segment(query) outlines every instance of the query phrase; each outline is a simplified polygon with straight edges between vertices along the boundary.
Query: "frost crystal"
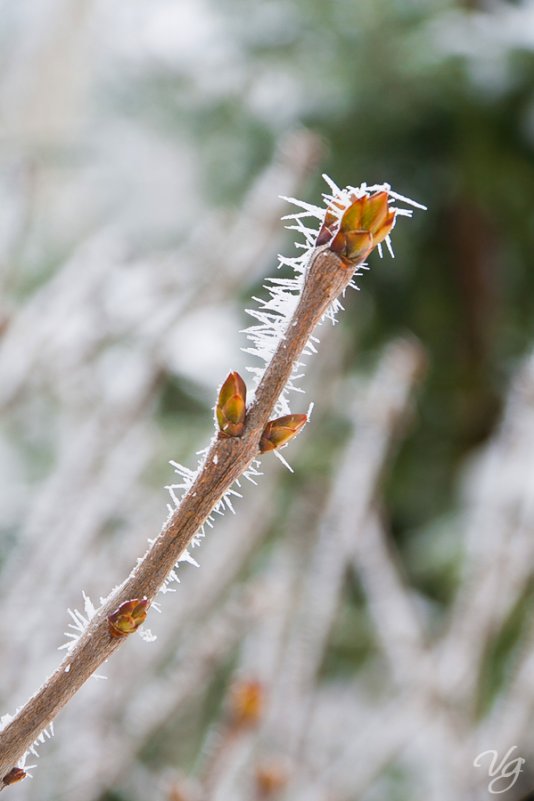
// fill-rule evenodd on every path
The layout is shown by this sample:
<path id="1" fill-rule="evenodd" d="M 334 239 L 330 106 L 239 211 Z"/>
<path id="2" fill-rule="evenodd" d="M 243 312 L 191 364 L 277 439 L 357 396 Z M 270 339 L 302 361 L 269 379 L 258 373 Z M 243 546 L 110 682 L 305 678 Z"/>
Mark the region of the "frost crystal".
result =
<path id="1" fill-rule="evenodd" d="M 287 228 L 298 232 L 302 241 L 295 243 L 300 255 L 291 258 L 279 256 L 277 269 L 284 268 L 292 273 L 287 277 L 271 277 L 265 282 L 266 298 L 253 297 L 256 307 L 245 310 L 255 323 L 243 331 L 251 345 L 242 349 L 259 360 L 261 365 L 246 368 L 253 376 L 254 389 L 256 389 L 280 341 L 284 339 L 300 297 L 308 265 L 327 210 L 340 218 L 356 198 L 379 192 L 386 192 L 393 203 L 403 203 L 413 207 L 425 209 L 421 205 L 393 191 L 388 184 L 351 186 L 341 189 L 325 174 L 324 178 L 330 191 L 323 194 L 324 206 L 320 207 L 294 198 L 283 198 L 297 207 L 297 211 L 282 218 L 288 222 Z M 174 513 L 190 489 L 203 465 L 208 449 L 200 453 L 200 463 L 195 471 L 175 462 L 170 462 L 181 480 L 177 483 L 166 486 L 171 498 L 168 504 L 169 516 Z M 292 373 L 273 410 L 273 417 L 283 416 L 291 413 L 289 398 L 290 393 L 304 393 L 298 383 L 304 374 L 305 364 L 300 361 L 294 364 Z M 216 515 L 222 515 L 227 509 L 234 513 L 233 498 L 242 496 L 232 487 L 224 495 L 196 534 L 191 543 L 194 549 L 205 535 L 205 527 L 213 527 Z M 335 325 L 338 312 L 344 310 L 340 300 L 335 299 L 323 316 Z M 255 460 L 243 475 L 253 485 L 261 474 L 259 461 Z M 311 356 L 317 352 L 318 339 L 311 335 L 303 351 L 303 356 Z M 177 564 L 161 589 L 162 594 L 173 590 L 170 584 L 178 581 Z M 390 204 L 397 216 L 411 216 L 413 210 Z M 350 287 L 358 289 L 353 279 L 359 278 L 368 267 L 362 263 L 355 272 Z M 290 466 L 279 451 L 273 453 L 291 470 Z M 178 561 L 193 561 L 187 550 Z M 390 239 L 388 235 L 384 241 L 388 250 L 393 257 Z M 383 249 L 378 245 L 380 256 Z M 335 198 L 336 206 L 331 205 Z M 216 455 L 213 461 L 217 464 Z"/>
<path id="2" fill-rule="evenodd" d="M 399 201 L 418 208 L 424 207 L 393 191 L 388 184 L 354 187 L 339 188 L 326 174 L 324 178 L 331 192 L 323 195 L 325 206 L 321 207 L 288 197 L 283 198 L 300 209 L 284 217 L 289 223 L 286 227 L 300 234 L 304 240 L 295 244 L 303 251 L 296 259 L 279 256 L 278 268 L 289 268 L 294 274 L 288 278 L 270 278 L 265 282 L 266 298 L 252 297 L 259 308 L 248 309 L 247 313 L 257 322 L 243 331 L 252 345 L 243 350 L 258 358 L 264 365 L 246 368 L 252 373 L 256 389 L 281 339 L 285 336 L 300 295 L 308 264 L 327 209 L 341 217 L 346 208 L 358 197 L 378 192 L 386 192 L 393 201 Z M 292 374 L 275 406 L 273 417 L 290 414 L 289 393 L 305 391 L 298 385 L 304 364 L 298 362 L 294 367 Z M 340 300 L 335 300 L 323 316 L 335 324 L 337 313 L 343 309 Z M 311 336 L 302 354 L 308 356 L 317 352 L 318 339 Z M 401 216 L 411 216 L 412 210 L 393 205 L 389 208 Z M 389 235 L 385 241 L 389 252 L 393 255 Z M 360 269 L 367 269 L 361 264 L 354 277 L 362 276 Z M 330 205 L 335 198 L 336 206 Z M 278 458 L 284 458 L 277 452 Z M 350 284 L 356 289 L 356 284 Z"/>
<path id="3" fill-rule="evenodd" d="M 67 610 L 72 620 L 68 625 L 70 631 L 64 632 L 69 641 L 59 647 L 59 650 L 66 649 L 69 654 L 75 646 L 79 639 L 85 631 L 90 621 L 96 613 L 96 609 L 86 593 L 82 592 L 84 603 L 84 614 L 77 609 L 71 610 L 70 608 Z"/>
<path id="4" fill-rule="evenodd" d="M 139 635 L 145 642 L 149 643 L 153 642 L 158 638 L 153 634 L 149 628 L 141 627 L 137 630 Z"/>
<path id="5" fill-rule="evenodd" d="M 3 714 L 5 715 L 0 716 L 0 731 L 2 731 L 14 718 L 15 717 L 11 715 L 8 713 Z"/>
<path id="6" fill-rule="evenodd" d="M 54 736 L 54 725 L 51 721 L 48 726 L 44 728 L 30 747 L 23 755 L 21 759 L 16 763 L 16 767 L 24 769 L 28 777 L 32 778 L 31 770 L 37 766 L 34 764 L 26 764 L 27 759 L 31 755 L 36 758 L 39 758 L 38 747 Z M 0 717 L 0 731 L 6 727 L 16 717 L 6 713 Z M 16 711 L 15 716 L 20 709 L 20 706 Z"/>

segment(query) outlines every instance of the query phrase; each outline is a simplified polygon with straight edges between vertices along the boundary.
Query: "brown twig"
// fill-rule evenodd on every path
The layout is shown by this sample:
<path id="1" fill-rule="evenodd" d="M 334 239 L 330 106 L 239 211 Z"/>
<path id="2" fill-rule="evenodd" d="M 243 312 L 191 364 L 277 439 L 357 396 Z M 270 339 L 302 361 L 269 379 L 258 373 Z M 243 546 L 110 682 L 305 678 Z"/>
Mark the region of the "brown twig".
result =
<path id="1" fill-rule="evenodd" d="M 121 644 L 126 637 L 114 638 L 109 635 L 108 617 L 119 605 L 133 598 L 146 598 L 152 600 L 181 555 L 217 503 L 257 456 L 260 437 L 276 403 L 290 376 L 293 368 L 315 327 L 331 304 L 348 285 L 358 262 L 350 267 L 328 248 L 317 248 L 311 255 L 305 281 L 297 308 L 264 374 L 247 415 L 243 437 L 217 438 L 212 444 L 196 479 L 176 510 L 142 559 L 123 583 L 113 593 L 97 612 L 75 646 L 55 671 L 0 734 L 0 777 L 6 776 L 44 729 L 94 672 Z M 1 783 L 0 790 L 8 785 Z"/>

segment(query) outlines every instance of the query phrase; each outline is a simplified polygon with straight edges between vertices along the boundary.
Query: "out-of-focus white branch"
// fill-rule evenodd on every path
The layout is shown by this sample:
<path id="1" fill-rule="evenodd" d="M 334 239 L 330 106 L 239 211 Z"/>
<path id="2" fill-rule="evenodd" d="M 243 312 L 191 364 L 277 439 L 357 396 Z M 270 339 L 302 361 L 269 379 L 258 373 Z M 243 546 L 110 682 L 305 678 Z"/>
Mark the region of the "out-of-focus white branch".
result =
<path id="1" fill-rule="evenodd" d="M 365 592 L 367 607 L 381 648 L 388 660 L 392 674 L 401 687 L 406 688 L 418 684 L 421 678 L 421 671 L 428 670 L 425 636 L 413 592 L 409 590 L 402 576 L 402 570 L 392 545 L 387 539 L 383 524 L 377 513 L 371 513 L 367 520 L 364 536 L 357 539 L 353 564 Z"/>
<path id="2" fill-rule="evenodd" d="M 441 646 L 440 673 L 448 692 L 454 694 L 461 706 L 472 706 L 476 701 L 476 689 L 486 648 L 519 598 L 533 573 L 534 551 L 534 452 L 532 445 L 534 438 L 534 357 L 530 356 L 519 371 L 511 387 L 501 426 L 481 457 L 471 484 L 471 494 L 465 575 L 452 611 L 448 633 Z"/>
<path id="3" fill-rule="evenodd" d="M 351 409 L 354 431 L 338 464 L 336 474 L 319 528 L 316 543 L 306 570 L 306 580 L 292 622 L 293 633 L 286 656 L 286 663 L 280 674 L 277 717 L 285 742 L 295 743 L 303 724 L 302 718 L 291 736 L 287 728 L 291 723 L 284 711 L 288 702 L 287 694 L 292 697 L 291 707 L 299 707 L 304 715 L 324 652 L 338 606 L 345 573 L 355 552 L 358 538 L 363 538 L 367 519 L 395 437 L 406 416 L 410 404 L 414 384 L 422 369 L 422 353 L 419 344 L 406 341 L 394 344 L 386 351 L 362 401 L 358 401 Z"/>

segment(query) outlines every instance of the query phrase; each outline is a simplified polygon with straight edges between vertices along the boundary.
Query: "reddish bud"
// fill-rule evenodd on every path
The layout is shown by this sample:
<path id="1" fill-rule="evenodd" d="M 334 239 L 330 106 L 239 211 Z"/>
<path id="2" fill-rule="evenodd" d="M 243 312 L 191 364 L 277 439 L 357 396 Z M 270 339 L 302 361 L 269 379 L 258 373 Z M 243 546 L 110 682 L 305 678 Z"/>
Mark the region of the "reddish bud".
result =
<path id="1" fill-rule="evenodd" d="M 231 372 L 220 389 L 216 407 L 216 416 L 220 431 L 223 436 L 232 437 L 240 437 L 243 433 L 246 414 L 246 386 L 240 375 L 236 372 Z"/>
<path id="2" fill-rule="evenodd" d="M 383 241 L 392 229 L 395 222 L 395 211 L 390 210 L 388 206 L 388 194 L 385 190 L 371 195 L 365 195 L 361 197 L 351 196 L 351 203 L 343 212 L 341 202 L 334 200 L 326 212 L 324 221 L 317 240 L 317 246 L 328 244 L 330 249 L 339 256 L 346 266 L 352 266 L 356 263 L 363 261 L 376 246 Z"/>
<path id="3" fill-rule="evenodd" d="M 14 767 L 3 777 L 2 781 L 4 785 L 11 785 L 16 783 L 26 778 L 27 774 L 23 769 L 18 767 Z"/>
<path id="4" fill-rule="evenodd" d="M 285 788 L 288 782 L 288 772 L 283 765 L 276 761 L 270 761 L 272 762 L 260 764 L 256 769 L 255 776 L 257 791 L 258 795 L 262 798 L 269 798 L 278 793 Z"/>
<path id="5" fill-rule="evenodd" d="M 230 699 L 230 712 L 233 723 L 238 726 L 249 726 L 257 724 L 261 717 L 264 707 L 264 687 L 258 680 L 243 680 L 236 683 L 232 689 Z"/>
<path id="6" fill-rule="evenodd" d="M 292 414 L 268 422 L 262 434 L 260 441 L 260 452 L 263 453 L 278 449 L 299 433 L 307 421 L 307 415 L 303 414 Z"/>
<path id="7" fill-rule="evenodd" d="M 109 632 L 111 636 L 116 638 L 126 636 L 134 632 L 146 620 L 149 604 L 148 600 L 145 598 L 141 599 L 133 599 L 123 603 L 112 613 L 108 617 L 108 622 Z"/>

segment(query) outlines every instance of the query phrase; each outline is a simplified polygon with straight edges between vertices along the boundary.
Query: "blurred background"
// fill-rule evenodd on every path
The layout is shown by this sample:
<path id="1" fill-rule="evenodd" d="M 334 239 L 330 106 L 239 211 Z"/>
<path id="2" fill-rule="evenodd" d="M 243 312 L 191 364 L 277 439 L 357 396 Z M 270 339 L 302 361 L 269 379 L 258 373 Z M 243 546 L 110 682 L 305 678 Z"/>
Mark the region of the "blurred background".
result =
<path id="1" fill-rule="evenodd" d="M 166 517 L 166 485 L 177 481 L 169 459 L 193 467 L 212 434 L 216 389 L 231 368 L 246 374 L 245 311 L 282 254 L 298 253 L 280 218 L 291 211 L 279 194 L 319 203 L 326 171 L 339 185 L 384 182 L 429 207 L 394 229 L 395 260 L 373 254 L 359 293 L 349 294 L 339 325 L 322 324 L 320 347 L 292 404 L 296 413 L 316 401 L 311 426 L 286 452 L 295 474 L 270 457 L 263 460 L 263 475 L 192 554 L 201 566 L 181 565 L 175 594 L 162 597 L 162 614 L 149 616 L 154 642 L 135 638 L 84 688 L 59 717 L 31 778 L 9 790 L 14 799 L 49 801 L 211 801 L 277 799 L 321 801 L 477 801 L 499 794 L 507 801 L 534 799 L 534 582 L 534 3 L 481 0 L 263 0 L 22 0 L 0 3 L 0 509 L 0 711 L 13 713 L 58 664 L 70 607 L 83 610 L 82 589 L 96 602 L 124 577 Z M 525 760 L 521 774 L 501 775 L 518 756 Z"/>

